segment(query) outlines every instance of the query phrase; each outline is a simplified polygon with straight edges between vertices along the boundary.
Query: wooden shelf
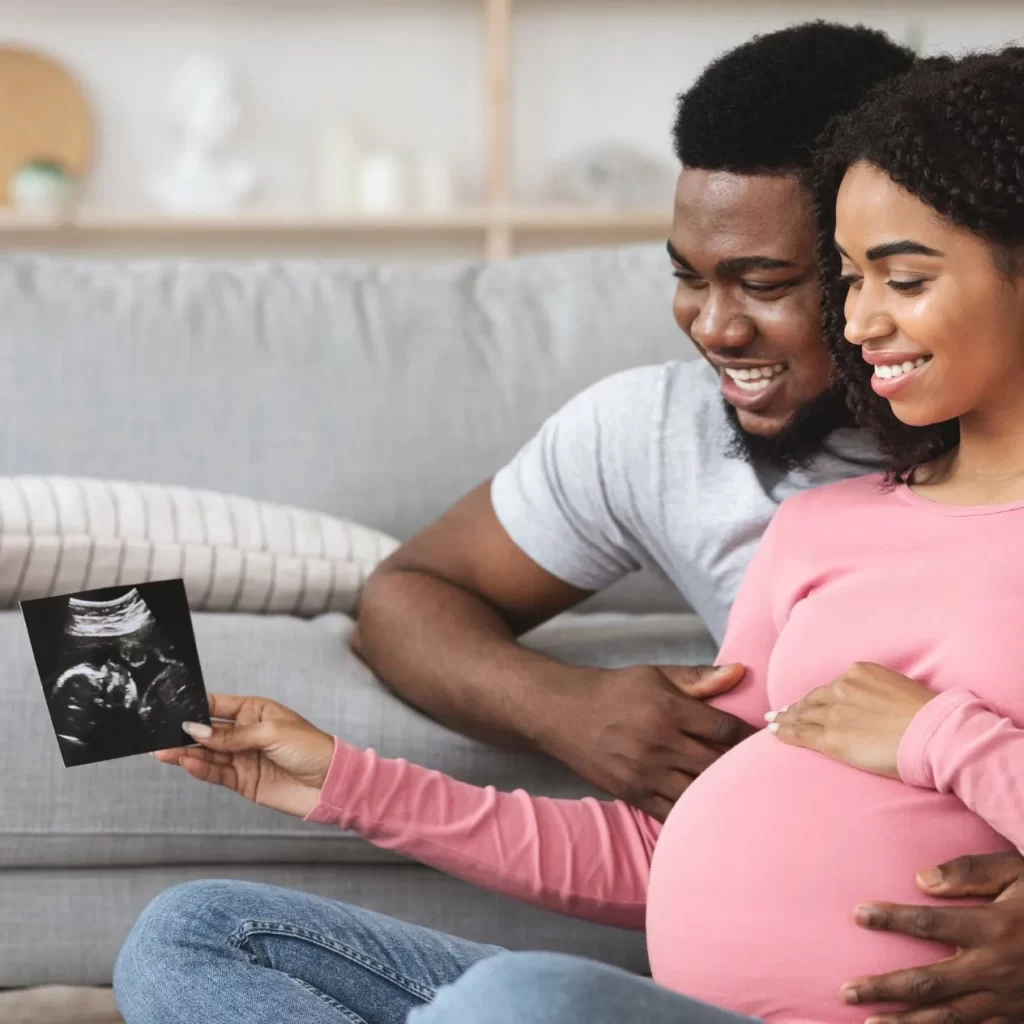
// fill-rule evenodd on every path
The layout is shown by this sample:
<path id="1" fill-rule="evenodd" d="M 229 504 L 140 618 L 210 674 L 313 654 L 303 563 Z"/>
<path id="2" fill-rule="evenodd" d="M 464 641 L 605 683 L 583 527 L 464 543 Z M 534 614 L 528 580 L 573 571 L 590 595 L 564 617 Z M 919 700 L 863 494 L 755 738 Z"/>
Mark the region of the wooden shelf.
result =
<path id="1" fill-rule="evenodd" d="M 255 212 L 230 217 L 178 218 L 146 212 L 83 210 L 66 219 L 0 210 L 0 234 L 70 234 L 74 233 L 162 235 L 297 234 L 317 235 L 372 234 L 446 234 L 483 233 L 496 230 L 585 233 L 668 231 L 670 216 L 667 209 L 610 210 L 557 206 L 494 208 L 467 208 L 438 213 L 412 212 L 390 215 L 317 216 Z"/>
<path id="2" fill-rule="evenodd" d="M 638 232 L 668 232 L 671 224 L 671 202 L 667 201 L 664 208 L 648 209 L 621 209 L 566 207 L 532 207 L 514 208 L 509 211 L 507 221 L 512 228 L 520 231 L 583 232 L 633 231 Z"/>
<path id="3" fill-rule="evenodd" d="M 479 249 L 487 260 L 502 259 L 522 249 L 594 243 L 664 239 L 670 231 L 671 198 L 659 209 L 591 209 L 562 205 L 525 205 L 514 202 L 512 113 L 515 78 L 513 39 L 518 0 L 471 0 L 480 9 L 483 61 L 481 86 L 484 141 L 481 205 L 440 212 L 409 211 L 392 215 L 335 216 L 296 211 L 253 210 L 240 215 L 205 217 L 166 217 L 152 211 L 82 208 L 69 218 L 28 215 L 0 208 L 0 245 L 44 249 L 50 246 L 82 252 L 167 250 L 208 252 L 215 249 L 330 253 L 362 246 L 374 250 L 404 242 L 409 249 Z"/>

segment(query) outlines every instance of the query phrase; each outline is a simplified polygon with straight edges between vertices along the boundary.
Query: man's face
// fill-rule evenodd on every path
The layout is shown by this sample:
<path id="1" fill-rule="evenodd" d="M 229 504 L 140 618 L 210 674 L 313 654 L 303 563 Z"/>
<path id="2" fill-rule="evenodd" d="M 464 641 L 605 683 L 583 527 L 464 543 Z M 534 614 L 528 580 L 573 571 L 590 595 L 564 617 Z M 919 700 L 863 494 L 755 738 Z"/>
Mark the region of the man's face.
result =
<path id="1" fill-rule="evenodd" d="M 753 438 L 741 438 L 741 447 L 770 454 L 773 443 L 788 446 L 787 430 L 805 426 L 798 448 L 813 440 L 813 448 L 844 418 L 834 396 L 827 390 L 831 364 L 821 337 L 816 250 L 816 227 L 811 198 L 795 176 L 744 176 L 726 172 L 683 169 L 677 184 L 670 252 L 678 284 L 672 309 L 677 322 L 720 375 L 723 396 L 739 429 Z"/>

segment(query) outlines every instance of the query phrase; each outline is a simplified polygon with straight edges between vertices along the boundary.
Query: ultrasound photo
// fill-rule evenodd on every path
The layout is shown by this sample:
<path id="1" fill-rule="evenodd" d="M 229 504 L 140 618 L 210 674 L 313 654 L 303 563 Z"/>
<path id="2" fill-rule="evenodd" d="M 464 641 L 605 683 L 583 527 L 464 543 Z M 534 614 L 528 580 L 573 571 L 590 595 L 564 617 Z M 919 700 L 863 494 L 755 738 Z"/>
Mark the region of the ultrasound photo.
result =
<path id="1" fill-rule="evenodd" d="M 194 638 L 184 584 L 181 579 L 97 590 L 21 602 L 42 687 L 65 766 L 69 767 L 195 743 L 180 727 L 185 721 L 210 723 L 208 702 Z"/>

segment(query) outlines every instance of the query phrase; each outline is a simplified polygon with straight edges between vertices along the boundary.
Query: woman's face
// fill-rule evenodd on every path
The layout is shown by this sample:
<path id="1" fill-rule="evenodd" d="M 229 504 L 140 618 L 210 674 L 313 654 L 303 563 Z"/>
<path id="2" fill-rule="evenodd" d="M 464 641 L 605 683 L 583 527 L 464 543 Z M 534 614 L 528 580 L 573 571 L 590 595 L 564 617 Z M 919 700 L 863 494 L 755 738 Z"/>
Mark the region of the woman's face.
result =
<path id="1" fill-rule="evenodd" d="M 849 285 L 845 307 L 847 340 L 861 347 L 863 358 L 875 367 L 871 387 L 889 402 L 898 418 L 909 425 L 922 426 L 963 417 L 1019 416 L 1024 405 L 1024 280 L 1019 273 L 1013 279 L 996 265 L 993 247 L 979 237 L 944 220 L 936 211 L 895 184 L 882 170 L 860 162 L 847 171 L 838 196 L 836 240 L 842 259 L 842 273 Z"/>

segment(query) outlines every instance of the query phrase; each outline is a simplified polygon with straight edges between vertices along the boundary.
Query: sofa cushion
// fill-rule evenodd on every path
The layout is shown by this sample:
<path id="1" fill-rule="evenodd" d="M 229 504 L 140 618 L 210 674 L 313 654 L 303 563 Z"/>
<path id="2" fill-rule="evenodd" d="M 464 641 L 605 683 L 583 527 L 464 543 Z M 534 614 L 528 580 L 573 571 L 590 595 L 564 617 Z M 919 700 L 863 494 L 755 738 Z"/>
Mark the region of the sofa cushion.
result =
<path id="1" fill-rule="evenodd" d="M 566 399 L 603 376 L 627 367 L 695 354 L 671 316 L 673 283 L 663 246 L 639 246 L 531 256 L 489 264 L 466 262 L 380 266 L 323 262 L 238 263 L 186 261 L 129 262 L 21 255 L 0 256 L 0 406 L 5 412 L 0 474 L 64 474 L 158 482 L 240 494 L 324 512 L 375 527 L 403 540 L 495 472 Z M 648 587 L 622 589 L 621 609 L 679 610 L 682 599 L 644 574 Z"/>
<path id="2" fill-rule="evenodd" d="M 147 756 L 64 769 L 47 715 L 24 626 L 18 613 L 0 612 L 0 719 L 19 726 L 8 730 L 0 755 L 0 868 L 62 868 L 182 863 L 205 864 L 353 862 L 396 861 L 393 855 L 376 850 L 352 836 L 252 806 L 227 791 L 201 784 Z M 565 769 L 544 757 L 502 751 L 451 733 L 389 694 L 347 647 L 353 621 L 338 613 L 311 619 L 203 613 L 194 615 L 196 640 L 208 686 L 214 690 L 259 694 L 278 699 L 326 729 L 387 756 L 402 756 L 474 783 L 562 796 L 584 795 L 588 787 Z M 570 662 L 615 665 L 646 661 L 687 663 L 708 661 L 715 651 L 709 636 L 694 616 L 668 615 L 638 617 L 615 615 L 566 616 L 533 633 L 527 642 Z"/>
<path id="3" fill-rule="evenodd" d="M 191 608 L 198 610 L 272 612 L 311 616 L 328 611 L 354 612 L 366 575 L 399 544 L 382 532 L 322 514 L 241 497 L 187 488 L 51 476 L 46 477 L 0 477 L 0 606 L 16 605 L 19 601 L 97 588 L 183 577 Z"/>
<path id="4" fill-rule="evenodd" d="M 45 871 L 15 870 L 0 875 L 0 927 L 5 940 L 0 965 L 0 987 L 51 984 L 110 984 L 116 955 L 146 903 L 173 884 L 209 878 L 236 878 L 310 892 L 474 940 L 520 949 L 561 951 L 603 960 L 639 972 L 647 968 L 643 933 L 601 926 L 548 912 L 472 886 L 418 865 L 348 864 L 343 871 L 332 865 L 300 864 L 239 865 L 221 868 L 187 864 L 144 866 L 132 871 L 77 869 Z M 33 1024 L 51 1024 L 49 1017 L 37 1017 Z M 0 1004 L 0 1021 L 8 1022 Z M 289 1019 L 280 1024 L 303 1024 Z"/>

